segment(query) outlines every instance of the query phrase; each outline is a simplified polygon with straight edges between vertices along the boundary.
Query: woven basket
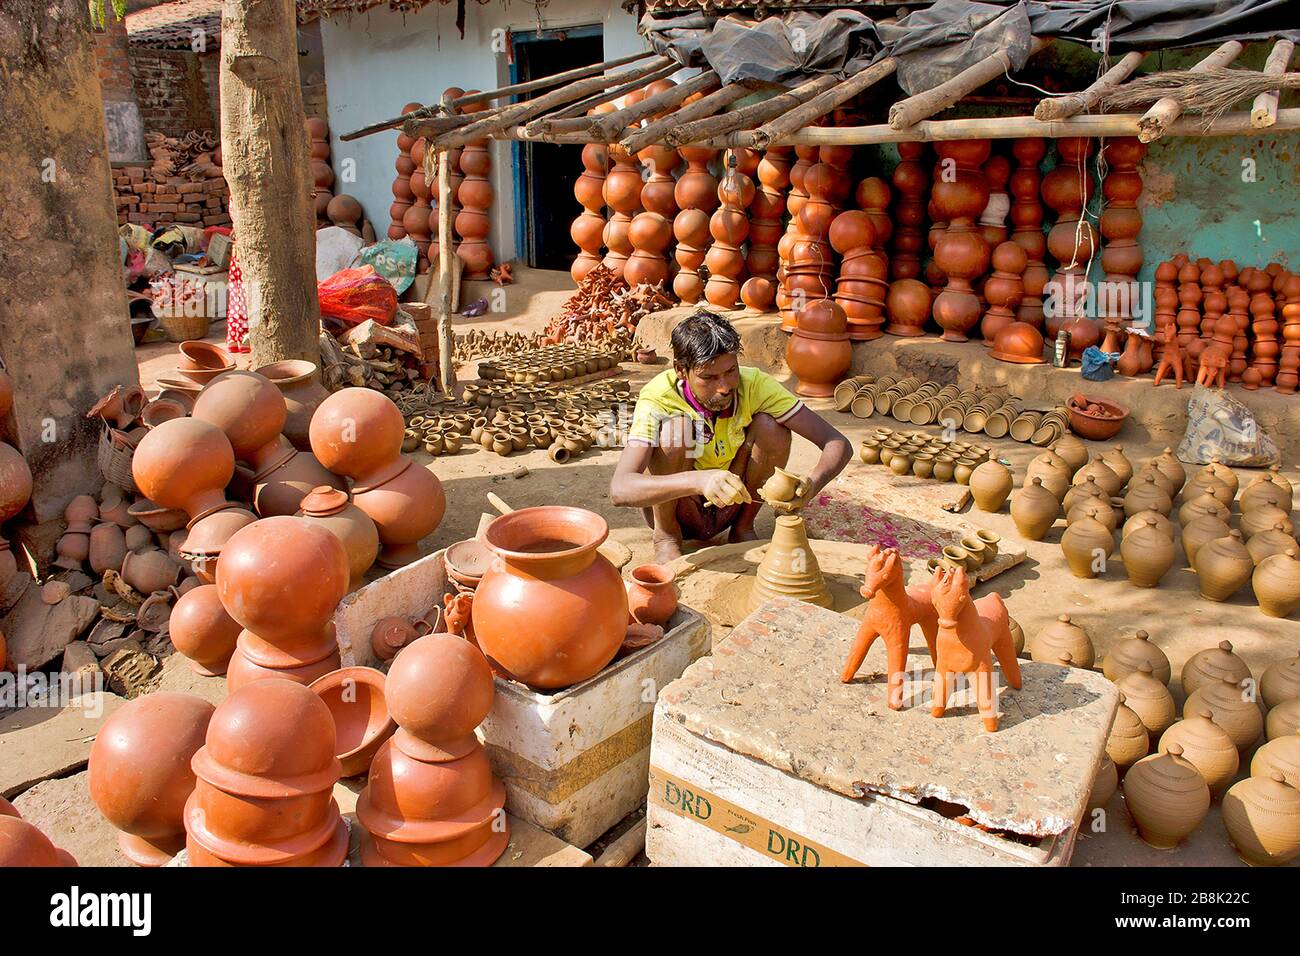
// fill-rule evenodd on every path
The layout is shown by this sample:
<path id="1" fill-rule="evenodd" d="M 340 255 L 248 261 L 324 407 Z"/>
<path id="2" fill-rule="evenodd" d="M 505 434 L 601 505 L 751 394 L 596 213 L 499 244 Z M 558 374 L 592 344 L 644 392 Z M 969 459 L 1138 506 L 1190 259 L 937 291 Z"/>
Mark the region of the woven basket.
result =
<path id="1" fill-rule="evenodd" d="M 181 315 L 179 316 L 159 316 L 159 322 L 169 341 L 176 343 L 203 339 L 207 335 L 211 321 L 207 315 L 193 316 Z"/>
<path id="2" fill-rule="evenodd" d="M 119 447 L 112 439 L 112 429 L 106 427 L 101 432 L 97 453 L 98 466 L 106 480 L 133 494 L 139 493 L 132 474 L 132 463 L 134 450 L 128 446 Z"/>

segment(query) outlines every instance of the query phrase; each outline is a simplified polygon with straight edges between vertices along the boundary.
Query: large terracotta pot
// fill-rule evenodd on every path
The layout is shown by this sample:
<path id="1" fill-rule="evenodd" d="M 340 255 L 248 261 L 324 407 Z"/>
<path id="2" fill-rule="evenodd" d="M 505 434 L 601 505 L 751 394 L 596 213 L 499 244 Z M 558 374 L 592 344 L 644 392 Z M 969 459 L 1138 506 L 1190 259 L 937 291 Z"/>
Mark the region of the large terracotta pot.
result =
<path id="1" fill-rule="evenodd" d="M 932 298 L 929 287 L 915 278 L 901 278 L 891 283 L 886 300 L 886 306 L 889 322 L 884 331 L 889 334 L 912 337 L 925 335 L 924 326 L 931 312 Z"/>
<path id="2" fill-rule="evenodd" d="M 309 428 L 311 418 L 319 404 L 331 394 L 321 383 L 315 363 L 302 360 L 284 360 L 259 367 L 253 371 L 272 381 L 284 397 L 287 413 L 282 432 L 299 451 L 310 451 Z"/>
<path id="3" fill-rule="evenodd" d="M 77 867 L 77 862 L 68 852 L 56 847 L 43 832 L 30 823 L 16 816 L 11 816 L 0 813 L 0 869 L 8 870 L 12 868 L 27 867 Z"/>
<path id="4" fill-rule="evenodd" d="M 385 694 L 385 676 L 381 671 L 367 667 L 348 667 L 333 671 L 311 683 L 310 689 L 321 697 L 330 711 L 336 730 L 336 748 L 343 778 L 357 776 L 367 771 L 377 750 L 397 729 L 388 709 Z"/>
<path id="5" fill-rule="evenodd" d="M 216 570 L 221 551 L 226 543 L 235 532 L 259 519 L 246 509 L 232 507 L 211 514 L 193 523 L 179 552 L 184 559 L 189 560 L 192 568 L 202 582 L 215 585 Z"/>
<path id="6" fill-rule="evenodd" d="M 551 506 L 522 509 L 495 519 L 484 533 L 484 543 L 501 559 L 484 576 L 475 594 L 472 622 L 481 648 L 500 668 L 524 683 L 546 689 L 566 687 L 595 675 L 612 660 L 622 642 L 628 617 L 627 595 L 616 569 L 596 550 L 608 535 L 608 526 L 602 517 L 580 508 Z"/>
<path id="7" fill-rule="evenodd" d="M 359 484 L 354 487 L 353 504 L 374 521 L 382 547 L 376 562 L 385 569 L 402 567 L 421 557 L 419 542 L 436 529 L 445 514 L 446 500 L 442 485 L 430 466 L 422 466 L 402 456 L 409 465 L 402 472 L 378 486 L 363 487 Z"/>
<path id="8" fill-rule="evenodd" d="M 192 414 L 195 419 L 208 422 L 220 428 L 228 438 L 238 461 L 246 463 L 257 476 L 292 456 L 293 447 L 280 436 L 288 415 L 284 398 L 269 378 L 250 371 L 236 370 L 223 373 L 205 387 L 196 402 Z"/>
<path id="9" fill-rule="evenodd" d="M 183 810 L 196 782 L 190 761 L 202 745 L 215 707 L 204 699 L 188 694 L 162 692 L 149 694 L 130 701 L 110 717 L 97 734 L 89 755 L 88 776 L 89 793 L 97 808 L 119 832 L 119 846 L 126 857 L 141 866 L 162 866 L 184 846 Z"/>
<path id="10" fill-rule="evenodd" d="M 1213 712 L 1205 708 L 1175 723 L 1160 737 L 1158 751 L 1165 754 L 1174 744 L 1182 747 L 1184 757 L 1194 765 L 1205 781 L 1213 797 L 1220 796 L 1231 784 L 1239 769 L 1240 755 L 1228 734 L 1211 719 Z"/>
<path id="11" fill-rule="evenodd" d="M 242 628 L 223 608 L 216 585 L 204 584 L 190 590 L 177 600 L 169 620 L 169 633 L 175 649 L 189 659 L 191 668 L 197 673 L 207 676 L 223 675 L 236 646 L 236 641 Z"/>
<path id="12" fill-rule="evenodd" d="M 1175 742 L 1166 752 L 1145 757 L 1130 768 L 1124 780 L 1125 802 L 1143 840 L 1159 849 L 1171 849 L 1198 827 L 1208 812 L 1211 800 L 1209 788 L 1193 764 L 1182 756 L 1183 748 Z"/>
<path id="13" fill-rule="evenodd" d="M 647 564 L 633 569 L 627 586 L 630 616 L 638 623 L 664 626 L 677 609 L 678 601 L 673 572 L 667 565 Z"/>
<path id="14" fill-rule="evenodd" d="M 319 486 L 302 500 L 299 515 L 309 522 L 325 528 L 336 535 L 347 551 L 350 574 L 350 589 L 355 589 L 362 581 L 366 572 L 374 563 L 379 550 L 379 537 L 374 522 L 349 499 L 347 492 L 328 486 Z"/>
<path id="15" fill-rule="evenodd" d="M 1223 802 L 1223 818 L 1230 837 L 1239 854 L 1246 862 L 1256 866 L 1282 866 L 1300 857 L 1300 791 L 1286 782 L 1282 772 L 1274 771 L 1267 778 L 1253 776 L 1234 785 L 1225 796 Z"/>
<path id="16" fill-rule="evenodd" d="M 234 474 L 235 457 L 230 441 L 219 427 L 197 418 L 182 418 L 164 422 L 148 432 L 137 446 L 132 459 L 132 476 L 142 495 L 164 508 L 184 510 L 193 520 L 230 506 L 223 493 Z"/>

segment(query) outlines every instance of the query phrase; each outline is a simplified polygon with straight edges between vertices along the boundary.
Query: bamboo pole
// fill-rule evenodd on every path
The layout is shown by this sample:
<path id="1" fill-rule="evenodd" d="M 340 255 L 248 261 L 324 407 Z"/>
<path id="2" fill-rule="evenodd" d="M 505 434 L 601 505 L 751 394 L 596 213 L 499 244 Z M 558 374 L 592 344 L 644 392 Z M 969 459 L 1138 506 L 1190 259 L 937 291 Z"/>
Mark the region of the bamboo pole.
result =
<path id="1" fill-rule="evenodd" d="M 1138 121 L 1138 139 L 1144 143 L 1149 143 L 1166 135 L 1173 123 L 1181 117 L 1184 109 L 1183 104 L 1173 97 L 1165 97 L 1154 104 Z M 1191 72 L 1200 72 L 1213 68 L 1224 68 L 1239 56 L 1244 48 L 1242 43 L 1235 41 L 1227 41 L 1191 68 Z"/>
<path id="2" fill-rule="evenodd" d="M 522 94 L 581 79 L 655 55 L 653 50 L 645 50 L 618 59 L 592 64 L 533 80 L 502 87 L 495 90 L 464 94 L 452 100 L 450 105 L 453 109 Z"/>
<path id="3" fill-rule="evenodd" d="M 709 93 L 721 86 L 716 72 L 711 69 L 647 98 L 638 103 L 614 112 L 586 118 L 592 135 L 612 142 L 618 138 L 625 130 L 642 120 L 678 106 L 687 98 L 698 93 Z"/>
<path id="4" fill-rule="evenodd" d="M 1010 53 L 1004 48 L 997 53 L 962 71 L 955 76 L 936 86 L 894 104 L 889 111 L 889 125 L 896 130 L 906 129 L 954 104 L 967 94 L 1011 69 Z M 1029 53 L 1031 57 L 1045 49 L 1052 43 L 1052 39 L 1035 37 L 1031 44 Z"/>
<path id="5" fill-rule="evenodd" d="M 462 115 L 436 115 L 415 117 L 415 113 L 410 115 L 415 118 L 410 118 L 401 125 L 402 132 L 416 139 L 422 138 L 431 139 L 450 131 L 464 127 L 477 120 L 474 114 Z"/>
<path id="6" fill-rule="evenodd" d="M 456 268 L 460 266 L 452 246 L 452 211 L 450 152 L 445 148 L 437 151 L 438 227 L 439 250 L 437 284 L 439 359 L 439 381 L 444 395 L 453 397 L 455 386 L 454 335 L 452 328 L 453 294 L 453 261 Z M 441 104 L 445 110 L 451 111 L 451 97 L 445 95 Z"/>
<path id="7" fill-rule="evenodd" d="M 1083 91 L 1041 100 L 1035 108 L 1034 117 L 1041 121 L 1061 120 L 1089 111 L 1098 103 L 1105 93 L 1113 89 L 1129 77 L 1141 63 L 1146 53 L 1135 51 L 1127 54 L 1087 88 Z"/>
<path id="8" fill-rule="evenodd" d="M 1254 100 L 1251 111 L 1251 123 L 1256 128 L 1267 128 L 1274 125 L 1279 103 L 1280 89 L 1261 93 Z M 1294 53 L 1295 45 L 1293 41 L 1279 38 L 1274 45 L 1264 65 L 1263 73 L 1272 76 L 1279 76 L 1285 73 Z"/>
<path id="9" fill-rule="evenodd" d="M 815 96 L 801 105 L 774 119 L 748 134 L 751 148 L 762 149 L 822 117 L 875 83 L 896 72 L 897 62 L 891 56 L 873 64 L 860 73 L 840 83 L 831 89 Z"/>
<path id="10" fill-rule="evenodd" d="M 669 146 L 678 147 L 725 134 L 751 125 L 768 121 L 800 105 L 815 96 L 837 85 L 840 81 L 834 75 L 824 74 L 807 81 L 795 88 L 737 110 L 685 123 L 676 123 L 670 127 L 663 139 Z"/>
<path id="11" fill-rule="evenodd" d="M 677 68 L 676 62 L 664 57 L 656 57 L 651 62 L 612 76 L 600 75 L 577 81 L 539 97 L 498 109 L 485 118 L 442 136 L 431 142 L 436 148 L 453 148 L 480 138 L 492 136 L 505 129 L 605 89 L 611 85 L 621 86 L 662 70 L 669 64 Z"/>
<path id="12" fill-rule="evenodd" d="M 671 63 L 653 72 L 608 89 L 602 90 L 582 100 L 539 118 L 537 122 L 544 124 L 566 119 L 575 118 L 583 121 L 581 128 L 585 128 L 587 120 L 586 114 L 592 108 L 610 102 L 636 90 L 643 89 L 649 84 L 669 77 L 681 68 L 679 64 Z"/>
<path id="13" fill-rule="evenodd" d="M 621 143 L 629 152 L 634 154 L 649 145 L 663 141 L 664 134 L 675 123 L 689 122 L 695 119 L 713 115 L 729 104 L 751 92 L 751 88 L 746 83 L 728 83 L 718 90 L 678 110 L 673 114 L 651 123 L 623 138 Z"/>

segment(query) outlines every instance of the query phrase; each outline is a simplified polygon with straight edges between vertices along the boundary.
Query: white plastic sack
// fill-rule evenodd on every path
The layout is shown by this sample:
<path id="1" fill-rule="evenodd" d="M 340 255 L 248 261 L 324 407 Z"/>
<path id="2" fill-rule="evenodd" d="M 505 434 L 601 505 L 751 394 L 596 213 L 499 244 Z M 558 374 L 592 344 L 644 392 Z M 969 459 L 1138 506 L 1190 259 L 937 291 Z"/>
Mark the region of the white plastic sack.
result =
<path id="1" fill-rule="evenodd" d="M 316 231 L 316 279 L 318 283 L 326 279 L 351 265 L 358 252 L 365 243 L 361 237 L 337 226 L 331 226 Z"/>
<path id="2" fill-rule="evenodd" d="M 1250 410 L 1223 390 L 1196 385 L 1188 402 L 1187 413 L 1188 420 L 1185 435 L 1177 450 L 1177 457 L 1185 462 L 1204 464 L 1217 457 L 1224 465 L 1250 467 L 1267 467 L 1281 462 L 1277 444 L 1258 425 Z"/>

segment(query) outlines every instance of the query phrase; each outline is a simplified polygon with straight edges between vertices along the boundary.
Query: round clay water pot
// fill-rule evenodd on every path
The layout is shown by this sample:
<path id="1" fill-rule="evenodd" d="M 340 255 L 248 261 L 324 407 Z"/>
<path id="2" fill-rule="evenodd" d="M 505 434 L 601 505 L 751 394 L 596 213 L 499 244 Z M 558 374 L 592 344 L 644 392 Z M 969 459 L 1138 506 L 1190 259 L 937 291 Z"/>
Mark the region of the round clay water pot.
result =
<path id="1" fill-rule="evenodd" d="M 22 867 L 77 867 L 77 862 L 68 852 L 56 847 L 43 832 L 30 823 L 18 817 L 0 814 L 0 868 L 7 870 Z"/>
<path id="2" fill-rule="evenodd" d="M 547 689 L 565 687 L 595 675 L 612 660 L 622 642 L 628 618 L 627 594 L 617 570 L 596 550 L 608 535 L 608 526 L 601 516 L 580 508 L 549 506 L 519 510 L 495 519 L 484 532 L 484 542 L 501 560 L 485 574 L 476 592 L 473 610 L 474 630 L 482 650 L 502 669 L 525 683 Z"/>
<path id="3" fill-rule="evenodd" d="M 925 335 L 925 325 L 931 313 L 932 293 L 927 284 L 915 279 L 906 278 L 891 282 L 886 299 L 886 311 L 890 321 L 884 330 L 889 334 L 908 337 Z"/>
<path id="4" fill-rule="evenodd" d="M 1148 732 L 1137 713 L 1126 705 L 1126 696 L 1121 692 L 1119 705 L 1106 744 L 1107 756 L 1120 768 L 1126 768 L 1148 754 L 1150 749 L 1150 740 Z"/>
<path id="5" fill-rule="evenodd" d="M 1256 743 L 1264 729 L 1263 714 L 1256 700 L 1252 682 L 1248 678 L 1238 682 L 1228 680 L 1214 681 L 1199 688 L 1187 697 L 1183 710 L 1184 716 L 1208 709 L 1215 723 L 1222 727 L 1243 755 Z"/>
<path id="6" fill-rule="evenodd" d="M 632 619 L 638 623 L 664 626 L 677 609 L 678 601 L 673 571 L 665 565 L 646 564 L 632 570 L 627 585 L 629 612 Z"/>
<path id="7" fill-rule="evenodd" d="M 971 474 L 969 484 L 977 505 L 982 510 L 988 512 L 996 512 L 1000 510 L 1010 494 L 1013 486 L 1013 478 L 1010 469 L 999 461 L 989 460 L 979 465 Z"/>
<path id="8" fill-rule="evenodd" d="M 1181 685 L 1185 694 L 1189 695 L 1207 684 L 1217 681 L 1228 680 L 1236 683 L 1251 676 L 1249 667 L 1234 651 L 1231 642 L 1224 640 L 1214 647 L 1204 649 L 1193 654 L 1184 664 L 1180 677 Z"/>
<path id="9" fill-rule="evenodd" d="M 396 475 L 406 464 L 399 460 L 405 423 L 401 413 L 391 399 L 373 389 L 352 387 L 337 391 L 320 403 L 312 417 L 309 429 L 311 450 L 319 462 L 329 471 L 352 478 L 364 486 L 372 486 Z"/>
<path id="10" fill-rule="evenodd" d="M 1229 599 L 1252 577 L 1255 567 L 1249 553 L 1242 542 L 1240 532 L 1234 529 L 1228 536 L 1219 538 L 1197 548 L 1194 561 L 1201 596 L 1209 600 L 1221 602 Z"/>
<path id="11" fill-rule="evenodd" d="M 1061 540 L 1061 547 L 1071 571 L 1076 577 L 1094 578 L 1104 571 L 1106 561 L 1115 550 L 1114 534 L 1103 524 L 1094 518 L 1086 517 L 1068 526 Z"/>
<path id="12" fill-rule="evenodd" d="M 315 410 L 330 394 L 320 380 L 317 367 L 313 362 L 302 360 L 284 360 L 259 367 L 253 371 L 267 378 L 278 388 L 284 399 L 287 413 L 282 432 L 299 451 L 310 451 L 309 426 Z M 335 197 L 336 200 L 351 197 Z"/>
<path id="13" fill-rule="evenodd" d="M 116 524 L 102 523 L 97 525 L 91 530 L 89 538 L 88 558 L 92 569 L 96 574 L 101 576 L 105 570 L 120 568 L 127 553 L 126 540 L 123 530 Z"/>
<path id="14" fill-rule="evenodd" d="M 1157 752 L 1166 753 L 1172 745 L 1182 746 L 1184 757 L 1195 766 L 1209 788 L 1212 798 L 1222 795 L 1228 788 L 1237 774 L 1240 763 L 1240 756 L 1236 747 L 1226 732 L 1211 719 L 1212 713 L 1207 707 L 1175 723 L 1161 735 Z"/>
<path id="15" fill-rule="evenodd" d="M 1275 661 L 1264 670 L 1259 683 L 1260 695 L 1266 707 L 1271 709 L 1280 705 L 1285 701 L 1300 698 L 1300 655 Z"/>
<path id="16" fill-rule="evenodd" d="M 182 418 L 165 422 L 150 430 L 137 446 L 132 459 L 132 476 L 141 493 L 162 508 L 182 510 L 192 518 L 197 518 L 226 506 L 225 489 L 234 474 L 235 457 L 230 441 L 218 426 L 195 418 Z"/>
<path id="17" fill-rule="evenodd" d="M 339 601 L 346 594 L 349 580 L 348 556 L 341 541 L 326 529 L 295 517 L 279 516 L 259 520 L 235 532 L 223 546 L 215 577 L 222 604 L 233 619 L 262 639 L 271 643 L 290 642 L 304 634 L 318 635 L 328 623 Z"/>
<path id="18" fill-rule="evenodd" d="M 1059 499 L 1044 487 L 1042 477 L 1035 476 L 1021 489 L 1012 495 L 1010 513 L 1021 535 L 1031 540 L 1041 540 L 1059 516 L 1061 508 Z"/>
<path id="19" fill-rule="evenodd" d="M 1026 470 L 1026 484 L 1034 478 L 1041 478 L 1043 487 L 1050 492 L 1061 502 L 1072 487 L 1072 476 L 1077 473 L 1059 456 L 1051 451 L 1046 451 L 1033 458 Z"/>
<path id="20" fill-rule="evenodd" d="M 326 528 L 338 538 L 347 552 L 350 580 L 349 586 L 352 590 L 361 583 L 365 574 L 374 563 L 379 550 L 379 537 L 374 522 L 360 509 L 351 503 L 347 492 L 328 486 L 318 486 L 302 500 L 299 516 L 310 523 Z"/>
<path id="21" fill-rule="evenodd" d="M 1252 586 L 1261 611 L 1268 616 L 1282 618 L 1289 617 L 1300 605 L 1300 560 L 1294 547 L 1281 554 L 1273 555 L 1262 560 L 1252 573 L 1251 578 Z"/>
<path id="22" fill-rule="evenodd" d="M 1127 705 L 1137 715 L 1153 739 L 1157 739 L 1177 718 L 1177 708 L 1168 687 L 1154 676 L 1150 663 L 1142 662 L 1137 670 L 1122 677 L 1116 684 L 1125 696 Z"/>
<path id="23" fill-rule="evenodd" d="M 1086 669 L 1093 667 L 1095 659 L 1095 649 L 1087 630 L 1073 622 L 1068 614 L 1061 614 L 1057 619 L 1040 630 L 1031 643 L 1031 659 L 1036 661 L 1055 662 L 1062 656 L 1068 655 L 1074 666 Z"/>
<path id="24" fill-rule="evenodd" d="M 1137 671 L 1142 663 L 1146 663 L 1150 666 L 1152 676 L 1167 685 L 1171 678 L 1171 666 L 1168 658 L 1161 648 L 1151 641 L 1147 631 L 1139 629 L 1131 638 L 1124 639 L 1113 644 L 1103 660 L 1103 674 L 1113 682 L 1117 682 L 1128 674 Z"/>
<path id="25" fill-rule="evenodd" d="M 491 710 L 494 692 L 492 671 L 480 650 L 460 636 L 435 632 L 419 638 L 401 649 L 390 667 L 385 687 L 389 712 L 400 728 L 396 745 L 405 753 L 420 760 L 444 760 L 461 758 L 479 747 L 473 731 Z M 474 601 L 475 608 L 481 599 L 481 589 Z M 476 625 L 475 634 L 482 640 Z"/>
<path id="26" fill-rule="evenodd" d="M 385 693 L 385 674 L 373 668 L 355 666 L 336 670 L 312 682 L 309 686 L 325 703 L 333 718 L 336 731 L 336 746 L 342 777 L 357 776 L 367 771 L 376 751 L 396 730 L 397 725 L 389 713 Z"/>
<path id="27" fill-rule="evenodd" d="M 1254 866 L 1282 866 L 1300 857 L 1300 791 L 1286 782 L 1283 773 L 1274 770 L 1268 777 L 1252 776 L 1235 784 L 1224 797 L 1222 811 L 1225 826 L 1233 843 L 1242 859 Z"/>
<path id="28" fill-rule="evenodd" d="M 1148 510 L 1138 512 L 1124 522 L 1122 530 L 1122 537 L 1126 537 L 1134 531 L 1150 522 L 1163 534 L 1172 541 L 1177 540 L 1177 529 L 1171 520 L 1157 512 Z"/>
<path id="29" fill-rule="evenodd" d="M 1160 581 L 1172 566 L 1177 553 L 1173 541 L 1159 530 L 1155 522 L 1148 519 L 1144 525 L 1123 536 L 1120 549 L 1126 572 L 1130 583 L 1139 588 L 1152 588 L 1158 586 Z"/>
<path id="30" fill-rule="evenodd" d="M 1050 450 L 1063 461 L 1069 468 L 1071 476 L 1089 462 L 1089 454 L 1085 445 L 1075 435 L 1068 434 L 1055 441 Z"/>
<path id="31" fill-rule="evenodd" d="M 1300 733 L 1294 732 L 1270 740 L 1259 748 L 1252 759 L 1250 767 L 1250 775 L 1256 777 L 1265 777 L 1276 771 L 1282 773 L 1286 782 L 1292 786 L 1300 785 Z"/>
<path id="32" fill-rule="evenodd" d="M 169 620 L 169 633 L 175 649 L 189 659 L 191 667 L 196 673 L 207 676 L 224 674 L 236 646 L 236 641 L 242 628 L 223 608 L 215 584 L 203 584 L 188 591 L 177 600 Z"/>
<path id="33" fill-rule="evenodd" d="M 430 467 L 420 465 L 403 456 L 399 456 L 408 466 L 381 484 L 363 489 L 359 486 L 354 487 L 353 504 L 373 520 L 382 546 L 377 561 L 382 568 L 399 568 L 420 558 L 419 542 L 437 528 L 446 512 L 446 498 L 440 481 Z"/>
<path id="34" fill-rule="evenodd" d="M 282 442 L 280 436 L 287 418 L 287 407 L 281 393 L 268 378 L 250 371 L 236 370 L 223 373 L 206 386 L 196 400 L 192 415 L 197 420 L 209 422 L 221 429 L 229 440 L 237 460 L 249 464 L 256 473 L 270 467 L 276 460 L 288 456 L 278 450 Z"/>
<path id="35" fill-rule="evenodd" d="M 1166 753 L 1153 754 L 1140 760 L 1129 769 L 1123 786 L 1126 805 L 1143 840 L 1152 846 L 1161 849 L 1172 849 L 1199 826 L 1208 812 L 1211 800 L 1209 788 L 1193 764 L 1183 757 L 1183 748 L 1175 742 Z"/>
<path id="36" fill-rule="evenodd" d="M 109 822 L 120 831 L 119 844 L 123 854 L 140 866 L 160 866 L 181 850 L 184 842 L 183 808 L 196 783 L 190 760 L 202 745 L 215 707 L 206 700 L 190 694 L 156 692 L 131 700 L 114 713 L 99 730 L 89 753 L 88 784 L 92 801 Z"/>

